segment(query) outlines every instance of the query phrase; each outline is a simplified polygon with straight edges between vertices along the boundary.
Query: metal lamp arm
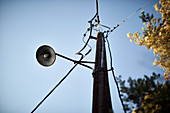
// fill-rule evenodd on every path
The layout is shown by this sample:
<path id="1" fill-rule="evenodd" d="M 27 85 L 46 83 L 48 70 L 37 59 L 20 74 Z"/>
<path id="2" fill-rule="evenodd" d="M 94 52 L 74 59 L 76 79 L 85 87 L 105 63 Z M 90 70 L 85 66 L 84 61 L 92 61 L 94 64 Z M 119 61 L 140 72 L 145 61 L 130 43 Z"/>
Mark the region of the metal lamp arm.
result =
<path id="1" fill-rule="evenodd" d="M 62 55 L 57 53 L 54 54 L 65 59 L 73 62 L 81 65 L 88 68 L 93 70 L 93 68 L 87 65 L 81 63 L 93 63 L 95 62 L 82 61 L 81 60 L 77 61 Z"/>

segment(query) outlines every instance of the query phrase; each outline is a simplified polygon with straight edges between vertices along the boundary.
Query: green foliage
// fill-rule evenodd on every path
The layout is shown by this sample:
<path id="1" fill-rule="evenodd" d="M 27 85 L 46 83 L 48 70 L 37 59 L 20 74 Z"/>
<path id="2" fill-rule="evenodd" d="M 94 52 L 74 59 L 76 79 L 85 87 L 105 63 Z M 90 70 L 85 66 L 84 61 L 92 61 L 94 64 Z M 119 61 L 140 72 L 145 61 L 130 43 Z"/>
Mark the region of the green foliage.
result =
<path id="1" fill-rule="evenodd" d="M 120 86 L 121 96 L 125 104 L 126 110 L 130 112 L 131 113 L 133 109 L 133 113 L 166 113 L 166 111 L 170 111 L 170 82 L 168 81 L 167 81 L 163 84 L 159 83 L 158 80 L 160 78 L 160 74 L 156 75 L 158 74 L 153 73 L 153 75 L 149 77 L 145 75 L 144 74 L 144 78 L 132 79 L 130 76 L 128 80 L 127 79 L 128 84 L 128 88 L 125 84 L 125 80 L 122 80 L 120 75 L 117 79 L 117 80 Z"/>
<path id="2" fill-rule="evenodd" d="M 155 10 L 163 17 L 159 18 L 154 18 L 154 15 L 152 14 L 147 13 L 146 15 L 144 11 L 141 12 L 142 15 L 140 17 L 142 20 L 145 26 L 145 28 L 142 28 L 143 32 L 143 33 L 142 37 L 139 32 L 133 33 L 135 34 L 129 33 L 128 32 L 127 37 L 131 39 L 129 40 L 132 42 L 134 42 L 141 46 L 146 46 L 147 49 L 149 49 L 153 50 L 154 55 L 160 56 L 159 57 L 159 59 L 155 59 L 155 60 L 153 64 L 155 66 L 159 65 L 162 68 L 166 70 L 165 74 L 164 75 L 165 79 L 170 79 L 170 17 L 170 0 L 160 0 L 158 1 L 160 2 L 155 5 L 154 6 Z"/>

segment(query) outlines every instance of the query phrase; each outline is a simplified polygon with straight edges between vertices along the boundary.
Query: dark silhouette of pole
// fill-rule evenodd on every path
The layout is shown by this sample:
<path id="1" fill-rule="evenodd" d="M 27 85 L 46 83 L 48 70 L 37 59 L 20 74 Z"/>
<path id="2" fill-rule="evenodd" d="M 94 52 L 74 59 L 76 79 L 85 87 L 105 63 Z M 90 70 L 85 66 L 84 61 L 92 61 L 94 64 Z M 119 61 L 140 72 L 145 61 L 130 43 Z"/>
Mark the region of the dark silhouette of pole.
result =
<path id="1" fill-rule="evenodd" d="M 93 74 L 94 79 L 93 86 L 93 98 L 92 113 L 113 113 L 111 101 L 110 92 L 108 77 L 107 65 L 106 56 L 105 44 L 104 35 L 102 32 L 99 32 L 97 35 L 96 53 L 95 64 L 95 68 Z"/>

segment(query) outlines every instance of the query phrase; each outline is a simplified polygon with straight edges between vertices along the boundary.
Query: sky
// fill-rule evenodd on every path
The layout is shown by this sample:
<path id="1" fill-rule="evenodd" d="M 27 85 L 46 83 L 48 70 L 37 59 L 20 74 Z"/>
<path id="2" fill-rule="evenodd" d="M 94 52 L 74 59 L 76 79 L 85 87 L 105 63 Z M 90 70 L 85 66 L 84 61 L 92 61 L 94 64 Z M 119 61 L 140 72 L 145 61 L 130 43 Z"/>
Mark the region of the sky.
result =
<path id="1" fill-rule="evenodd" d="M 89 26 L 88 22 L 95 14 L 95 0 L 0 0 L 0 52 L 1 50 L 0 60 L 0 113 L 30 113 L 34 108 L 46 95 L 66 74 L 72 67 L 74 63 L 58 57 L 53 65 L 49 67 L 44 67 L 39 64 L 36 59 L 36 50 L 42 45 L 49 45 L 58 53 L 79 61 L 80 56 L 74 54 L 77 52 L 84 46 L 82 39 L 83 35 Z M 139 18 L 141 12 L 138 12 L 115 30 L 109 35 L 108 39 L 110 43 L 113 59 L 113 63 L 114 71 L 116 76 L 122 75 L 123 80 L 129 77 L 136 78 L 143 77 L 143 75 L 152 75 L 152 72 L 163 74 L 164 72 L 161 68 L 152 66 L 155 57 L 152 51 L 133 43 L 131 43 L 127 37 L 128 32 L 134 33 L 137 31 L 142 32 L 141 28 L 144 26 L 142 22 Z M 47 99 L 34 113 L 88 113 L 92 112 L 92 99 L 93 83 L 92 70 L 78 65 L 65 80 Z M 149 0 L 99 0 L 99 13 L 101 24 L 108 26 L 112 28 L 121 22 L 147 2 Z M 115 113 L 123 113 L 123 110 L 119 100 L 116 87 L 111 73 L 109 71 L 109 80 L 112 102 L 112 106 Z M 96 44 L 96 40 L 90 40 L 90 44 L 92 47 L 92 52 L 83 60 L 94 61 L 95 57 Z M 153 6 L 158 0 L 153 0 L 141 10 L 152 13 L 157 17 L 161 16 L 154 11 Z M 108 67 L 110 69 L 108 49 L 107 50 Z M 98 32 L 94 32 L 93 35 L 96 36 Z M 88 48 L 83 51 L 85 53 L 88 49 Z M 87 40 L 88 36 L 84 38 Z"/>

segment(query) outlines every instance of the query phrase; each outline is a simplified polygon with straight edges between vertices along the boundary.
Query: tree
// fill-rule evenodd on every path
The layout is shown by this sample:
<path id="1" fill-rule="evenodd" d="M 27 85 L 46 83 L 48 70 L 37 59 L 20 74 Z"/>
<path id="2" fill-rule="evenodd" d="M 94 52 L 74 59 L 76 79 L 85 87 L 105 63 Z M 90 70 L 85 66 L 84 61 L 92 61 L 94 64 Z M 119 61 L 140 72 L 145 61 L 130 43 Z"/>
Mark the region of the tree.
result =
<path id="1" fill-rule="evenodd" d="M 144 29 L 142 26 L 143 33 L 142 37 L 141 34 L 139 32 L 133 33 L 135 34 L 129 33 L 127 35 L 131 42 L 134 42 L 141 46 L 146 46 L 147 49 L 152 49 L 155 56 L 156 55 L 160 57 L 154 61 L 153 65 L 156 66 L 158 65 L 164 69 L 165 69 L 165 71 L 164 76 L 166 80 L 170 79 L 170 17 L 170 0 L 159 0 L 159 4 L 158 2 L 154 7 L 157 12 L 161 14 L 162 17 L 160 18 L 154 18 L 153 14 L 150 15 L 148 12 L 146 15 L 144 11 L 141 12 L 142 15 L 140 17 L 142 20 L 145 26 Z"/>
<path id="2" fill-rule="evenodd" d="M 117 79 L 117 80 L 120 86 L 121 96 L 124 102 L 126 110 L 132 113 L 133 110 L 133 113 L 165 113 L 168 111 L 170 111 L 170 81 L 165 81 L 167 82 L 161 83 L 159 82 L 160 76 L 160 74 L 157 74 L 153 73 L 153 75 L 149 77 L 145 75 L 144 74 L 144 78 L 132 79 L 130 76 L 129 78 L 127 82 L 128 82 L 128 86 L 125 85 L 125 80 L 122 80 L 120 75 Z"/>

